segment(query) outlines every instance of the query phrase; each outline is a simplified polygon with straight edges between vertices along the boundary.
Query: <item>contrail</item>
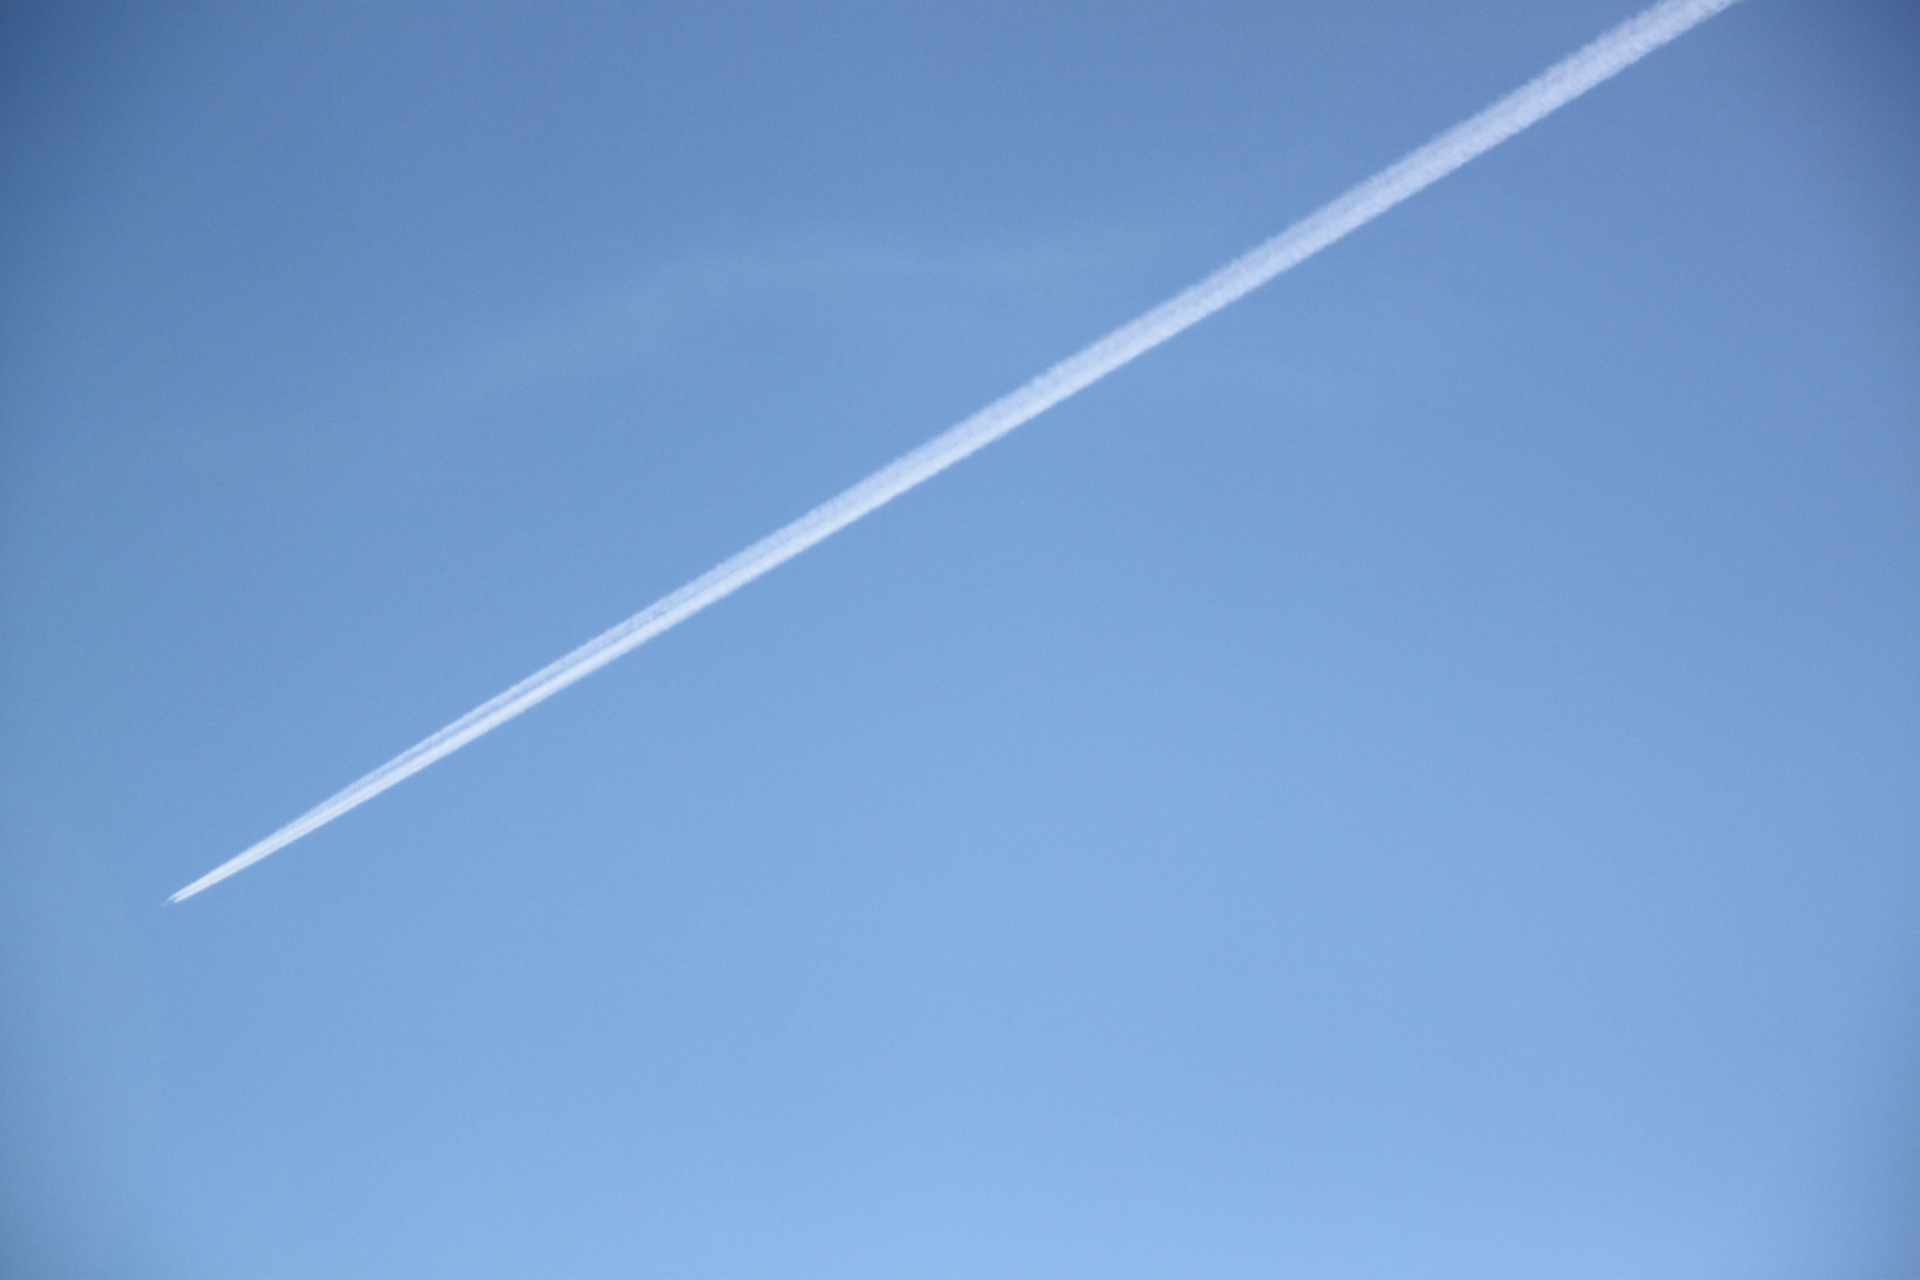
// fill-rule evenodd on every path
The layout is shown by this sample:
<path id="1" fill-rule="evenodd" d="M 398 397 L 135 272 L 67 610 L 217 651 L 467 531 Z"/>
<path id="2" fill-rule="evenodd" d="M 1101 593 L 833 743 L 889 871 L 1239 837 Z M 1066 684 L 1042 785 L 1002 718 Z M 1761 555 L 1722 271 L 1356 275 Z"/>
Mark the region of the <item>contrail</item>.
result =
<path id="1" fill-rule="evenodd" d="M 485 703 L 171 896 L 171 903 L 191 897 L 338 817 L 710 605 L 1306 259 L 1730 5 L 1736 0 L 1663 0 L 1599 38 L 1511 94 L 1368 179 L 1197 284 L 1111 333 L 708 572 Z"/>

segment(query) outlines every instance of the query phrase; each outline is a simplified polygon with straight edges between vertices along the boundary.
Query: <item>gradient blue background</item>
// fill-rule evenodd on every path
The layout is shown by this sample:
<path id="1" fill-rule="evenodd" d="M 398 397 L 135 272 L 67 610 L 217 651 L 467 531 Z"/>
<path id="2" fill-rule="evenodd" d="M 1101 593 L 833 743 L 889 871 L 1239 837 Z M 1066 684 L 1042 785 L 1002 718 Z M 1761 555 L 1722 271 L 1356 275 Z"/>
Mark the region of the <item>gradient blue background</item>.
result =
<path id="1" fill-rule="evenodd" d="M 199 900 L 162 898 L 430 731 L 1368 175 L 1634 11 L 1621 0 L 1106 4 L 327 4 L 16 9 L 4 45 L 4 905 L 0 919 L 0 1225 L 11 1275 L 363 1277 L 1806 1277 L 1915 1275 L 1920 1164 L 1920 503 L 1920 15 L 1880 0 L 1749 0 L 1289 276 L 555 701 Z"/>

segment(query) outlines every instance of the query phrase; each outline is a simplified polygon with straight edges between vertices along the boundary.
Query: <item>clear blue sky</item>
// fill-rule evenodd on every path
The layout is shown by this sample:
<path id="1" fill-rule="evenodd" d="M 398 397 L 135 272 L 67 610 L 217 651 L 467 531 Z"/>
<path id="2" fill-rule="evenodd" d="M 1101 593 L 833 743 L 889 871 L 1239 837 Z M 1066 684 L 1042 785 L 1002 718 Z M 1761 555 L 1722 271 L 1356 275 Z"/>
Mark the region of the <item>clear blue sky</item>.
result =
<path id="1" fill-rule="evenodd" d="M 586 683 L 235 880 L 174 908 L 163 897 L 425 734 L 1333 196 L 1634 11 L 1619 0 L 1117 4 L 328 4 L 29 5 L 0 39 L 0 626 L 5 679 L 0 731 L 0 1262 L 22 1277 L 1857 1277 L 1913 1273 L 1920 1160 L 1920 245 L 1920 15 L 1892 0 L 1748 0 L 1300 269 Z"/>

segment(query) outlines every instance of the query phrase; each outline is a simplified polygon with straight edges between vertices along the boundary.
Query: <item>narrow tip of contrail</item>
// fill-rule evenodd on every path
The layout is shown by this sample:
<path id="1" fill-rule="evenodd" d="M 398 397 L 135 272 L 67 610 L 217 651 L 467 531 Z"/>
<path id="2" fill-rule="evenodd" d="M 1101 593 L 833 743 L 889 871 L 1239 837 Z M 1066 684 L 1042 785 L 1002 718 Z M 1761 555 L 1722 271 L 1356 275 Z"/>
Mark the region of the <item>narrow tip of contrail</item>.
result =
<path id="1" fill-rule="evenodd" d="M 179 903 L 199 893 L 232 873 L 224 866 L 169 895 L 165 902 L 169 904 Z M 239 870 L 236 866 L 233 870 Z"/>
<path id="2" fill-rule="evenodd" d="M 1478 114 L 1436 138 L 1188 289 L 1104 337 L 771 535 L 467 714 L 227 862 L 170 896 L 169 904 L 191 897 L 334 819 L 762 575 L 1299 263 L 1650 53 L 1736 0 L 1660 0 Z"/>
<path id="3" fill-rule="evenodd" d="M 168 897 L 168 904 L 178 903 L 199 893 L 258 861 L 341 812 L 340 808 L 330 808 L 335 802 L 331 801 L 249 848 Z"/>

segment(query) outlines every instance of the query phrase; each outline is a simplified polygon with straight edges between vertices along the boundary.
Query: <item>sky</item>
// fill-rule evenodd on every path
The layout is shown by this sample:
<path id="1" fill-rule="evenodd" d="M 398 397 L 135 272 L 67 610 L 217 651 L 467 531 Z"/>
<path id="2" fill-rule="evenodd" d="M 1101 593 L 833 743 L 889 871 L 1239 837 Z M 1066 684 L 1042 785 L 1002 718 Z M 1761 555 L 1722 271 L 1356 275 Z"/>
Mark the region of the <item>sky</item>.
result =
<path id="1" fill-rule="evenodd" d="M 1920 15 L 1892 0 L 1747 0 L 1270 285 L 576 687 L 240 876 L 175 907 L 165 897 L 427 734 L 1312 210 L 1636 11 L 1618 2 L 650 5 L 86 4 L 17 8 L 0 56 L 0 983 L 0 1269 L 20 1277 L 1045 1276 L 1875 1277 L 1920 1270 L 1920 666 L 1920 246 Z"/>

